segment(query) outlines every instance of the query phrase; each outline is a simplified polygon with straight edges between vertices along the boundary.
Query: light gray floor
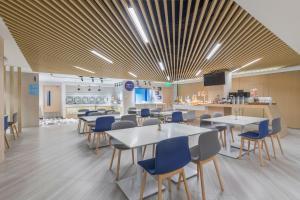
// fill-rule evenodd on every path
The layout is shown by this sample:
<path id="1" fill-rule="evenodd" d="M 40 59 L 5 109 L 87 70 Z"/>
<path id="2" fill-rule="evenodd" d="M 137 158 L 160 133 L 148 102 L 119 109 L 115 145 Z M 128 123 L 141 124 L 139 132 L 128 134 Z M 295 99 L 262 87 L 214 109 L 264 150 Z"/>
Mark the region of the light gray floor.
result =
<path id="1" fill-rule="evenodd" d="M 114 174 L 108 170 L 109 161 L 111 157 L 112 149 L 108 148 L 104 149 L 97 155 L 87 147 L 86 138 L 76 133 L 76 124 L 55 126 L 37 128 L 25 129 L 21 137 L 17 141 L 13 141 L 12 148 L 6 152 L 6 160 L 0 164 L 0 200 L 26 199 L 35 200 L 56 199 L 54 200 L 67 199 L 79 199 L 92 200 L 99 199 L 103 200 L 118 199 L 126 199 L 114 181 Z M 290 135 L 283 139 L 282 142 L 285 153 L 284 157 L 278 152 L 277 160 L 272 159 L 265 167 L 260 167 L 256 156 L 251 155 L 251 159 L 235 160 L 227 157 L 219 156 L 220 160 L 222 176 L 224 180 L 225 192 L 221 193 L 218 184 L 213 165 L 209 164 L 204 168 L 207 200 L 291 200 L 300 199 L 300 130 L 290 130 Z M 136 166 L 131 166 L 131 156 L 130 152 L 125 152 L 122 158 L 121 165 L 121 178 L 127 177 L 134 174 Z M 187 181 L 192 194 L 192 199 L 201 199 L 201 194 L 197 178 L 193 178 Z M 178 191 L 174 185 L 172 193 L 164 192 L 164 199 L 186 199 L 183 187 Z M 155 195 L 147 199 L 156 199 Z M 148 156 L 152 148 L 148 148 Z"/>

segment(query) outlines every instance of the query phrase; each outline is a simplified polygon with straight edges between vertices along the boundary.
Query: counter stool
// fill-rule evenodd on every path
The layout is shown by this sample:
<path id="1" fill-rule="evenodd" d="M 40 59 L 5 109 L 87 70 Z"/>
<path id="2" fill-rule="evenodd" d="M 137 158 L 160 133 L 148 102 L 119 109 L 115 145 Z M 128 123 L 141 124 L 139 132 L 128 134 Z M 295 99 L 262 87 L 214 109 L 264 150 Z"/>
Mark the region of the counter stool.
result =
<path id="1" fill-rule="evenodd" d="M 143 199 L 143 195 L 146 182 L 147 174 L 148 173 L 151 175 L 156 176 L 158 183 L 158 200 L 162 200 L 162 186 L 163 180 L 167 179 L 168 183 L 169 191 L 171 191 L 171 177 L 179 173 L 179 177 L 183 179 L 184 184 L 187 197 L 187 199 L 191 200 L 191 195 L 189 191 L 185 176 L 184 167 L 191 161 L 191 157 L 189 149 L 188 141 L 188 137 L 183 136 L 160 141 L 157 145 L 156 154 L 155 158 L 139 161 L 138 164 L 144 169 L 141 188 L 140 193 L 140 199 Z"/>
<path id="2" fill-rule="evenodd" d="M 113 163 L 116 150 L 118 150 L 118 158 L 116 176 L 116 180 L 119 180 L 120 163 L 121 159 L 121 155 L 122 151 L 129 150 L 131 150 L 127 146 L 122 143 L 121 143 L 115 139 L 111 138 L 110 142 L 113 147 L 113 152 L 109 168 L 111 171 Z M 111 128 L 112 130 L 123 129 L 131 128 L 136 127 L 136 123 L 135 125 L 134 122 L 126 120 L 122 120 L 117 122 L 112 123 Z M 132 164 L 134 164 L 134 149 L 132 149 L 131 148 L 132 154 Z"/>

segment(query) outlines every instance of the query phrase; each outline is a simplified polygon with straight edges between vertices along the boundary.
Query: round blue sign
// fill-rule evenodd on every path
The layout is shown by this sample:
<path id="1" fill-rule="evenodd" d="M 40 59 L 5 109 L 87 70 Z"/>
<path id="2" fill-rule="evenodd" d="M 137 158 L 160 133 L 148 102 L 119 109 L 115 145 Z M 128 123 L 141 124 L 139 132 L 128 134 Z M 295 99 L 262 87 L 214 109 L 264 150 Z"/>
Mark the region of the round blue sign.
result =
<path id="1" fill-rule="evenodd" d="M 132 81 L 126 81 L 124 85 L 126 90 L 128 91 L 132 91 L 134 88 L 134 82 Z"/>

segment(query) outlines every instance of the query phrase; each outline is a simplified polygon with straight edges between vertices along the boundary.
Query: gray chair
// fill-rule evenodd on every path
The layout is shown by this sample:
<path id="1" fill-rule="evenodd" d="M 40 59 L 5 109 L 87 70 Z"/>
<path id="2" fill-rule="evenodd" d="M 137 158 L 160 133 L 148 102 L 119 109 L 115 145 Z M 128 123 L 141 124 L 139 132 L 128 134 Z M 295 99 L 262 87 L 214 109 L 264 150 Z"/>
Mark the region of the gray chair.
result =
<path id="1" fill-rule="evenodd" d="M 129 107 L 127 111 L 129 115 L 130 114 L 137 114 L 136 111 L 137 108 L 135 107 Z"/>
<path id="2" fill-rule="evenodd" d="M 205 121 L 205 119 L 207 119 L 211 118 L 211 115 L 209 114 L 204 114 L 200 115 L 200 127 L 213 129 L 216 127 L 212 126 L 212 123 L 208 121 Z"/>
<path id="3" fill-rule="evenodd" d="M 156 109 L 151 109 L 150 114 L 151 117 L 158 117 L 156 118 L 160 117 L 160 112 L 162 112 L 162 108 L 154 108 Z"/>
<path id="4" fill-rule="evenodd" d="M 112 138 L 110 141 L 110 142 L 113 147 L 113 152 L 109 168 L 111 171 L 113 163 L 116 150 L 118 150 L 118 158 L 116 176 L 116 180 L 120 179 L 119 178 L 120 164 L 121 159 L 121 155 L 122 151 L 126 150 L 130 150 L 131 149 L 130 148 L 125 145 L 117 140 Z M 112 125 L 112 130 L 123 129 L 131 128 L 136 127 L 136 126 L 133 121 L 123 120 L 122 121 L 114 122 Z M 132 164 L 134 164 L 134 149 L 132 149 Z"/>
<path id="5" fill-rule="evenodd" d="M 281 152 L 283 156 L 283 151 L 280 140 L 279 134 L 281 131 L 281 119 L 279 118 L 274 118 L 272 121 L 272 128 L 269 132 L 268 138 L 269 137 L 270 137 L 272 145 L 272 147 L 275 160 L 276 158 L 276 154 L 275 149 L 274 138 L 277 139 L 278 144 Z"/>
<path id="6" fill-rule="evenodd" d="M 222 143 L 225 148 L 226 144 L 226 137 L 227 125 L 222 123 L 214 123 L 213 125 L 219 130 L 221 139 L 224 138 L 224 141 Z M 212 117 L 220 117 L 224 116 L 223 113 L 218 112 L 214 112 L 216 113 L 213 113 Z M 233 127 L 235 126 L 230 126 L 231 138 L 231 139 L 234 143 L 233 131 Z M 222 135 L 223 133 L 223 137 Z"/>
<path id="7" fill-rule="evenodd" d="M 13 113 L 12 117 L 12 121 L 8 122 L 8 125 L 11 129 L 15 140 L 19 135 L 17 125 L 18 113 Z"/>
<path id="8" fill-rule="evenodd" d="M 190 111 L 187 111 L 187 113 L 183 113 L 183 118 L 185 123 L 189 123 L 188 124 L 193 122 L 196 118 L 196 111 L 192 110 L 188 110 Z"/>
<path id="9" fill-rule="evenodd" d="M 155 118 L 148 118 L 150 119 L 146 119 L 143 123 L 142 126 L 146 126 L 157 125 L 161 124 L 161 121 L 159 119 Z M 155 144 L 153 144 L 152 147 L 152 157 L 154 157 L 155 153 Z M 147 147 L 147 144 L 144 148 L 142 156 L 144 157 L 142 158 L 144 158 Z"/>
<path id="10" fill-rule="evenodd" d="M 125 115 L 121 116 L 121 120 L 126 120 L 131 121 L 137 126 L 138 125 L 137 122 L 137 118 L 135 114 L 127 114 L 129 115 Z"/>
<path id="11" fill-rule="evenodd" d="M 115 114 L 116 113 L 115 110 L 106 110 L 105 113 L 105 115 Z"/>
<path id="12" fill-rule="evenodd" d="M 220 186 L 222 192 L 224 191 L 223 182 L 220 173 L 219 166 L 219 162 L 217 156 L 217 155 L 221 148 L 218 138 L 218 131 L 216 130 L 212 130 L 212 132 L 209 132 L 202 134 L 199 136 L 198 145 L 194 146 L 190 148 L 192 162 L 196 164 L 197 166 L 197 177 L 201 179 L 201 183 L 202 199 L 204 200 L 206 199 L 204 182 L 203 165 L 211 161 L 213 161 L 218 178 Z"/>

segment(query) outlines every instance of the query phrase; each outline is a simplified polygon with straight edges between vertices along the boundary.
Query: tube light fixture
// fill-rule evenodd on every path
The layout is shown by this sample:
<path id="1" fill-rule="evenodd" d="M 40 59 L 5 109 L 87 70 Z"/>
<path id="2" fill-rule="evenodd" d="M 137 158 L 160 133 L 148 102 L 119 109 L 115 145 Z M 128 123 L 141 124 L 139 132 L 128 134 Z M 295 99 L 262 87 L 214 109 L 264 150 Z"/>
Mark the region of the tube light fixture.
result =
<path id="1" fill-rule="evenodd" d="M 165 68 L 162 62 L 159 62 L 159 66 L 162 71 L 166 70 L 165 69 Z"/>
<path id="2" fill-rule="evenodd" d="M 99 57 L 112 64 L 113 62 L 109 59 L 102 55 L 96 51 L 95 50 L 91 50 L 92 53 Z"/>
<path id="3" fill-rule="evenodd" d="M 167 80 L 170 81 L 170 77 L 168 76 L 167 75 Z"/>
<path id="4" fill-rule="evenodd" d="M 201 68 L 196 74 L 197 77 L 202 71 Z"/>
<path id="5" fill-rule="evenodd" d="M 144 31 L 140 22 L 136 13 L 134 9 L 130 7 L 129 9 L 128 7 L 128 10 L 133 21 L 135 26 L 137 29 L 140 35 L 145 43 L 148 43 L 149 41 L 147 37 L 145 32 Z"/>
<path id="6" fill-rule="evenodd" d="M 208 60 L 214 55 L 219 48 L 220 48 L 221 44 L 217 43 L 210 52 L 206 58 Z"/>
<path id="7" fill-rule="evenodd" d="M 137 78 L 137 75 L 131 72 L 128 72 L 130 75 L 136 78 Z"/>
<path id="8" fill-rule="evenodd" d="M 241 67 L 234 70 L 231 72 L 233 73 L 242 69 L 249 66 L 250 65 L 251 65 L 257 62 L 263 58 L 259 58 L 257 59 L 252 61 L 246 64 Z"/>
<path id="9" fill-rule="evenodd" d="M 78 69 L 84 71 L 94 74 L 95 74 L 95 72 L 81 67 L 75 66 L 73 66 L 73 67 Z"/>

